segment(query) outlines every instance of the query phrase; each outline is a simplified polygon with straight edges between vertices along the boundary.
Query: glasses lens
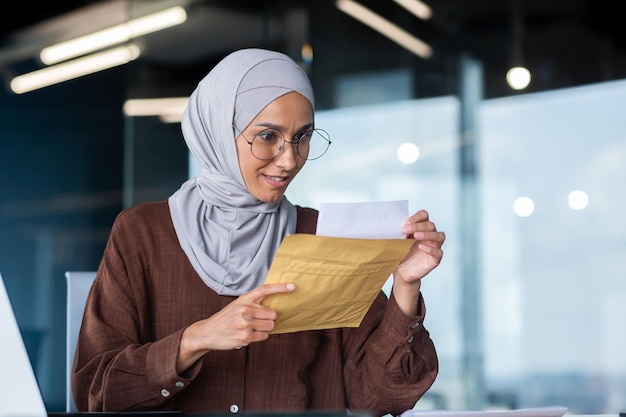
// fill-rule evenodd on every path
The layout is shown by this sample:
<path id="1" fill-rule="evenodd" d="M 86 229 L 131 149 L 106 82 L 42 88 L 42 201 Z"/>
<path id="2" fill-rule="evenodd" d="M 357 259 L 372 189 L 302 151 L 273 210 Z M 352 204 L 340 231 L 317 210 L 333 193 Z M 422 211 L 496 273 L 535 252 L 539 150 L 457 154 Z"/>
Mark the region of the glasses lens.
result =
<path id="1" fill-rule="evenodd" d="M 259 159 L 271 159 L 280 154 L 285 144 L 284 134 L 281 131 L 272 129 L 267 129 L 256 134 L 252 140 L 251 147 L 252 154 Z M 298 155 L 302 158 L 308 160 L 317 159 L 326 153 L 331 142 L 328 133 L 320 129 L 315 129 L 308 134 L 301 136 L 296 145 Z"/>
<path id="2" fill-rule="evenodd" d="M 281 151 L 285 141 L 283 135 L 279 130 L 268 129 L 256 134 L 252 140 L 251 149 L 253 155 L 259 159 L 271 159 L 278 155 Z"/>
<path id="3" fill-rule="evenodd" d="M 328 149 L 331 142 L 329 135 L 326 131 L 319 129 L 314 129 L 308 141 L 304 138 L 298 143 L 298 154 L 303 158 L 309 160 L 317 159 L 324 155 Z"/>

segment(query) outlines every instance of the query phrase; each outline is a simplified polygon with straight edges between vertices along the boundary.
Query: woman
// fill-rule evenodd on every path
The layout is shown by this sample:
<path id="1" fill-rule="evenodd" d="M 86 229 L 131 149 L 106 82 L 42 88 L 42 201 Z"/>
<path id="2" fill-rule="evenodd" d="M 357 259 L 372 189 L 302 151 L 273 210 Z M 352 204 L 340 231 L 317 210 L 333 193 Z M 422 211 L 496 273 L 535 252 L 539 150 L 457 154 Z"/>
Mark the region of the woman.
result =
<path id="1" fill-rule="evenodd" d="M 420 280 L 440 263 L 445 235 L 437 230 L 424 210 L 408 218 L 402 231 L 417 241 L 395 271 L 390 299 L 381 292 L 359 327 L 269 335 L 278 313 L 260 304 L 267 295 L 294 291 L 293 284 L 263 284 L 273 257 L 282 239 L 289 233 L 315 233 L 317 211 L 293 206 L 284 196 L 287 187 L 307 161 L 327 149 L 323 138 L 314 137 L 314 97 L 308 78 L 292 59 L 278 52 L 246 48 L 228 55 L 202 80 L 191 96 L 182 121 L 183 135 L 192 154 L 204 167 L 198 176 L 184 183 L 167 201 L 144 203 L 123 211 L 116 219 L 86 306 L 74 362 L 72 383 L 78 410 L 101 411 L 140 410 L 178 410 L 191 413 L 290 410 L 367 410 L 377 415 L 397 414 L 412 407 L 434 381 L 439 369 L 435 349 L 427 331 L 422 325 L 426 308 L 420 293 Z"/>

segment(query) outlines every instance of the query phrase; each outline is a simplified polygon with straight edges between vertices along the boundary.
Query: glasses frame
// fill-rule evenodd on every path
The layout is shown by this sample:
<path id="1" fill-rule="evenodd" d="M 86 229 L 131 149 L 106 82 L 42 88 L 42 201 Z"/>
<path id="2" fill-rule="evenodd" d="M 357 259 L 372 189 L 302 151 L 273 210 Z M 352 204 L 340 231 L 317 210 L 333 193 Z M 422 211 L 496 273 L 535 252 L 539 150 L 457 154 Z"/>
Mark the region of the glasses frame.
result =
<path id="1" fill-rule="evenodd" d="M 312 136 L 316 132 L 328 143 L 326 149 L 318 156 L 314 158 L 304 158 L 299 152 L 299 147 L 300 139 L 294 141 L 290 141 L 286 139 L 285 134 L 281 130 L 268 128 L 268 130 L 274 130 L 280 133 L 283 139 L 283 144 L 279 148 L 278 152 L 274 156 L 267 158 L 261 158 L 254 154 L 252 150 L 252 144 L 254 140 L 250 141 L 244 136 L 243 131 L 239 130 L 234 124 L 232 126 L 235 131 L 235 133 L 239 133 L 237 137 L 241 136 L 246 142 L 250 146 L 251 154 L 256 158 L 260 160 L 271 160 L 275 158 L 283 152 L 286 143 L 288 144 L 295 145 L 295 152 L 297 156 L 306 161 L 315 160 L 321 158 L 328 150 L 332 142 L 330 139 L 330 135 L 327 131 L 318 128 L 314 128 L 310 130 Z"/>

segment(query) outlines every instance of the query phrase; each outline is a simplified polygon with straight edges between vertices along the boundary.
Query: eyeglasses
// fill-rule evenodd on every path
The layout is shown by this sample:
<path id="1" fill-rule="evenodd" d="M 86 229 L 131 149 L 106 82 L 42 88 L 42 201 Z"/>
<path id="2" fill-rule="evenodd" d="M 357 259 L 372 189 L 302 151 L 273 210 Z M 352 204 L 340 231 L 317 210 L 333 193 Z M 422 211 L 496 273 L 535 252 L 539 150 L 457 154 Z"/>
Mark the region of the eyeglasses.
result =
<path id="1" fill-rule="evenodd" d="M 294 145 L 297 155 L 303 159 L 308 160 L 318 159 L 326 153 L 331 143 L 329 134 L 325 131 L 321 129 L 312 129 L 299 133 L 294 136 L 292 141 L 287 141 L 282 131 L 276 129 L 268 128 L 254 134 L 252 140 L 249 140 L 233 125 L 234 130 L 251 146 L 252 155 L 258 159 L 265 160 L 273 159 L 283 151 L 286 143 Z"/>

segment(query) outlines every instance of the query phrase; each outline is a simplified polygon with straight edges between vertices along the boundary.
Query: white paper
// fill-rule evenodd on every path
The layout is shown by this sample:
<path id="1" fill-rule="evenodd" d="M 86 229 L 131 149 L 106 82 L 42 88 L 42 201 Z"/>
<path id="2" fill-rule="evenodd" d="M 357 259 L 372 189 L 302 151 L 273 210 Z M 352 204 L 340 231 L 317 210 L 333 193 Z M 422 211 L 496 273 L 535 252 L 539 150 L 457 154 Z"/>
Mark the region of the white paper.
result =
<path id="1" fill-rule="evenodd" d="M 351 238 L 369 239 L 406 238 L 401 229 L 402 225 L 409 215 L 408 210 L 408 199 L 399 201 L 350 203 L 323 203 L 320 207 L 317 226 L 317 235 Z"/>
<path id="2" fill-rule="evenodd" d="M 509 410 L 468 411 L 429 410 L 418 410 L 414 409 L 408 410 L 401 414 L 400 417 L 561 417 L 567 412 L 568 408 L 561 406 L 551 406 L 547 407 L 528 408 Z"/>

